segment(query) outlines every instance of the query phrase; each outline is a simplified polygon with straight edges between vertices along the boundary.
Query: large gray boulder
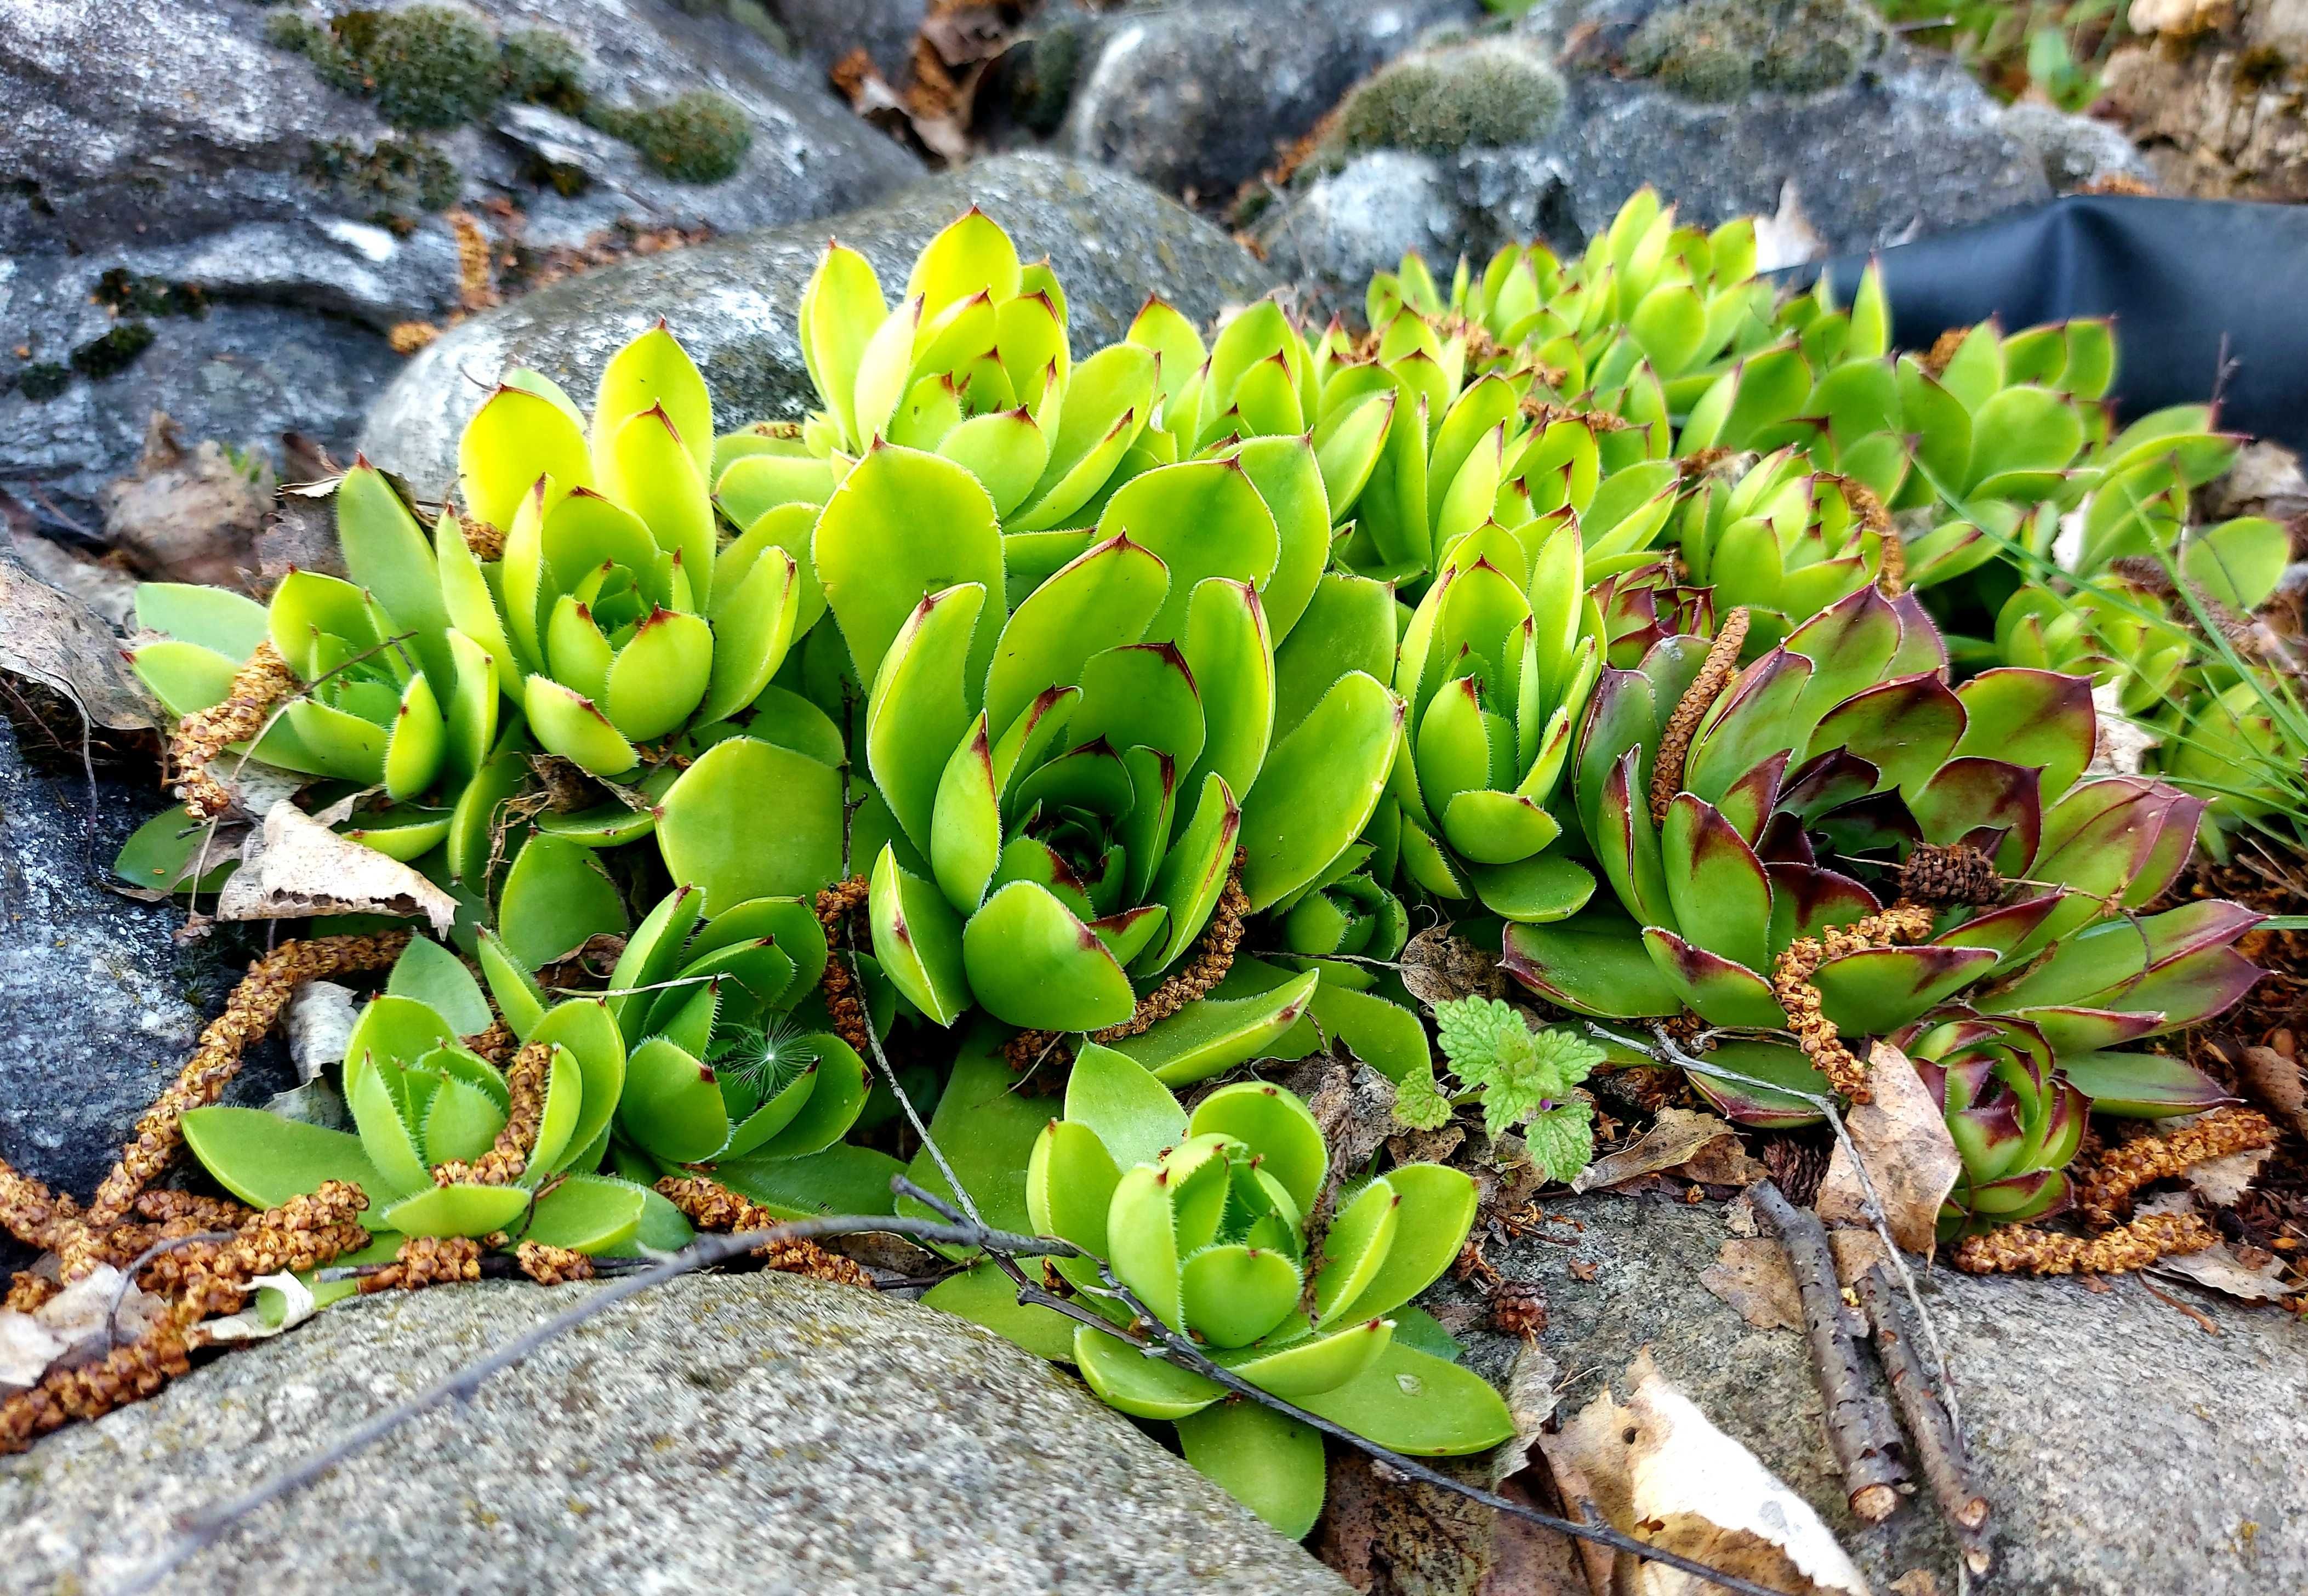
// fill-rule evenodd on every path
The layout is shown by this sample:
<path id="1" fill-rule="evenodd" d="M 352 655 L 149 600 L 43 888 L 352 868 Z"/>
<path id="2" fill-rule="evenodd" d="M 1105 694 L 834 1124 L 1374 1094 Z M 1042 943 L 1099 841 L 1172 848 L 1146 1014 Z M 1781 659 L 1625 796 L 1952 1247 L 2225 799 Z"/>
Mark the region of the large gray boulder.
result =
<path id="1" fill-rule="evenodd" d="M 1843 85 L 1804 94 L 1761 93 L 1723 103 L 1688 99 L 1656 82 L 1584 70 L 1568 72 L 1565 111 L 1553 131 L 1528 143 L 1466 148 L 1442 155 L 1374 149 L 1310 175 L 1285 203 L 1259 218 L 1255 233 L 1277 267 L 1353 290 L 1412 247 L 1444 263 L 1464 251 L 1477 261 L 1510 240 L 1540 238 L 1561 252 L 1575 252 L 1605 228 L 1628 196 L 1648 184 L 1692 221 L 1709 226 L 1745 214 L 1775 215 L 1789 194 L 1816 236 L 1816 252 L 1865 250 L 1974 221 L 2052 196 L 2044 157 L 2004 125 L 2002 111 L 1963 69 L 1949 61 L 1893 53 Z"/>
<path id="2" fill-rule="evenodd" d="M 799 296 L 831 233 L 871 258 L 888 294 L 902 284 L 917 249 L 973 203 L 1004 226 L 1029 259 L 1047 253 L 1066 291 L 1077 354 L 1121 337 L 1149 292 L 1158 291 L 1199 322 L 1268 289 L 1271 280 L 1250 254 L 1213 227 L 1128 177 L 1041 153 L 996 157 L 921 184 L 890 203 L 808 225 L 771 229 L 600 271 L 547 288 L 457 327 L 414 359 L 376 405 L 361 436 L 361 448 L 374 462 L 404 474 L 421 494 L 437 494 L 453 486 L 457 438 L 492 382 L 510 367 L 534 367 L 587 401 L 610 353 L 663 315 L 703 371 L 725 427 L 762 418 L 797 416 L 815 403 L 793 325 Z"/>
<path id="3" fill-rule="evenodd" d="M 1997 1565 L 1988 1588 L 2004 1596 L 2250 1596 L 2308 1588 L 2308 1324 L 2274 1306 L 2246 1307 L 2172 1284 L 2160 1287 L 2186 1308 L 2152 1298 L 2135 1277 L 2116 1277 L 2098 1294 L 2076 1279 L 1975 1278 L 1942 1267 L 1922 1277 L 1923 1295 L 1946 1345 L 1971 1448 L 1993 1505 Z M 1662 1374 L 1818 1509 L 1878 1592 L 1919 1566 L 1952 1590 L 1951 1548 L 1925 1496 L 1908 1503 L 1881 1527 L 1863 1528 L 1852 1515 L 1825 1440 L 1821 1403 L 1803 1337 L 1792 1329 L 1756 1329 L 1700 1282 L 1728 1236 L 1722 1208 L 1603 1194 L 1545 1202 L 1568 1221 L 1488 1255 L 1505 1274 L 1541 1285 L 1549 1314 L 1540 1344 L 1571 1376 L 1563 1392 L 1565 1413 L 1584 1405 L 1648 1344 Z M 1514 1343 L 1478 1332 L 1470 1361 L 1496 1375 Z M 1448 1316 L 1466 1288 L 1445 1285 L 1434 1307 Z"/>
<path id="4" fill-rule="evenodd" d="M 108 1171 L 135 1120 L 181 1066 L 225 978 L 217 954 L 177 947 L 171 937 L 185 918 L 174 905 L 135 902 L 108 889 L 104 876 L 122 841 L 161 801 L 149 785 L 100 779 L 92 817 L 89 785 L 77 771 L 78 739 L 68 720 L 59 720 L 71 763 L 39 772 L 27 761 L 15 729 L 0 720 L 0 1159 L 54 1186 L 84 1197 Z M 261 1071 L 238 1084 L 263 1100 Z M 13 680 L 10 691 L 37 693 Z"/>
<path id="5" fill-rule="evenodd" d="M 443 206 L 461 203 L 497 265 L 519 272 L 620 230 L 753 229 L 820 215 L 900 186 L 920 173 L 913 158 L 849 113 L 814 70 L 718 7 L 667 0 L 563 0 L 548 8 L 507 0 L 474 0 L 461 8 L 496 37 L 546 27 L 573 53 L 587 104 L 599 109 L 659 106 L 693 91 L 719 94 L 744 116 L 752 142 L 733 176 L 705 183 L 677 181 L 626 142 L 567 112 L 584 108 L 564 93 L 547 105 L 509 98 L 452 127 L 393 126 L 376 99 L 333 87 L 305 53 L 276 43 L 269 30 L 299 20 L 317 30 L 340 5 L 146 5 L 129 0 L 33 0 L 0 8 L 0 101 L 12 121 L 0 151 L 0 486 L 91 527 L 99 487 L 134 462 L 151 410 L 167 410 L 193 438 L 212 437 L 268 453 L 290 428 L 341 451 L 366 408 L 401 364 L 386 337 L 400 323 L 444 323 L 460 315 L 476 289 Z"/>
<path id="6" fill-rule="evenodd" d="M 1079 25 L 1081 38 L 1070 47 L 1078 58 L 1058 146 L 1079 157 L 1115 166 L 1206 205 L 1224 205 L 1242 183 L 1267 168 L 1363 75 L 1415 46 L 1425 31 L 1438 25 L 1471 22 L 1485 13 L 1477 0 L 1261 0 L 1254 4 L 1141 4 Z"/>
<path id="7" fill-rule="evenodd" d="M 1152 1596 L 1346 1596 L 1345 1584 L 1053 1367 L 975 1325 L 855 1288 L 760 1274 L 684 1280 L 624 1301 L 486 1383 L 469 1403 L 433 1411 L 241 1525 L 228 1541 L 190 1561 L 164 1591 L 252 1596 L 673 1591 L 830 1596 L 1059 1591 Z M 589 1286 L 548 1291 L 525 1284 L 464 1286 L 346 1303 L 278 1340 L 221 1358 L 150 1401 L 45 1440 L 27 1457 L 0 1460 L 0 1564 L 13 1592 L 111 1589 L 162 1548 L 175 1518 L 247 1488 L 575 1301 Z"/>

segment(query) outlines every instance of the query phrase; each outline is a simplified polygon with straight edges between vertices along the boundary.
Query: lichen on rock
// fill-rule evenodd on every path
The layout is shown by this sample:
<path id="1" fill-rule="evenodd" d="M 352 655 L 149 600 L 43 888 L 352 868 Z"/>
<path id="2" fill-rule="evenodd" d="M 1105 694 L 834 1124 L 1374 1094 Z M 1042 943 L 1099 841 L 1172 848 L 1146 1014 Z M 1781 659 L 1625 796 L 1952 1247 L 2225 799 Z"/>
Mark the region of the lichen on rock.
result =
<path id="1" fill-rule="evenodd" d="M 1341 108 L 1333 138 L 1346 152 L 1386 148 L 1446 155 L 1462 148 L 1532 143 L 1541 141 L 1561 120 L 1567 93 L 1562 75 L 1542 55 L 1510 39 L 1484 40 L 1409 55 L 1382 68 L 1356 88 Z"/>
<path id="2" fill-rule="evenodd" d="M 1638 75 L 1655 77 L 1682 96 L 1702 101 L 1732 101 L 1755 91 L 1812 92 L 1847 83 L 1879 51 L 1886 37 L 1882 24 L 1866 6 L 1853 0 L 1700 0 L 1655 11 L 1630 38 L 1624 52 L 1626 65 Z"/>

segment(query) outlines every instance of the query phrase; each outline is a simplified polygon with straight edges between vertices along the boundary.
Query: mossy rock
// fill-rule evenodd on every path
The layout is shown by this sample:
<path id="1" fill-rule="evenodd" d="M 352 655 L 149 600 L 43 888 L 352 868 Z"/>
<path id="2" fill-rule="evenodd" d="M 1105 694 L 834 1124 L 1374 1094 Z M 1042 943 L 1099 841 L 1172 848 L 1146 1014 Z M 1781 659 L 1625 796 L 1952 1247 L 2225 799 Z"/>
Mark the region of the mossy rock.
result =
<path id="1" fill-rule="evenodd" d="M 1484 39 L 1408 56 L 1382 68 L 1357 87 L 1342 106 L 1329 144 L 1339 154 L 1389 148 L 1443 156 L 1464 148 L 1533 143 L 1550 133 L 1562 118 L 1567 93 L 1562 75 L 1542 55 L 1511 39 Z"/>
<path id="2" fill-rule="evenodd" d="M 693 91 L 656 107 L 598 110 L 591 119 L 597 127 L 635 147 L 650 164 L 676 181 L 698 184 L 718 183 L 736 174 L 752 142 L 752 127 L 744 111 L 726 97 L 706 91 Z"/>
<path id="3" fill-rule="evenodd" d="M 1847 83 L 1881 49 L 1887 35 L 1879 18 L 1859 0 L 1700 0 L 1654 12 L 1631 39 L 1624 53 L 1627 66 L 1639 75 L 1654 77 L 1688 99 L 1731 102 L 1755 91 L 1813 92 Z"/>

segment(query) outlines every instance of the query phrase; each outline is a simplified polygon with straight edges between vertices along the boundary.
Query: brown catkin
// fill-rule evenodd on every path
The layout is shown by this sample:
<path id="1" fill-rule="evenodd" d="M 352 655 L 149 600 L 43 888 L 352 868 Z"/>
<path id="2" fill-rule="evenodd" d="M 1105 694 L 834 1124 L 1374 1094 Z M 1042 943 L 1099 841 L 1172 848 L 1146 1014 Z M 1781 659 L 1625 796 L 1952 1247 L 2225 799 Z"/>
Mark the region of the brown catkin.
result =
<path id="1" fill-rule="evenodd" d="M 51 1277 L 25 1270 L 13 1273 L 4 1298 L 0 1298 L 0 1309 L 28 1314 L 35 1311 L 62 1291 L 61 1282 Z"/>
<path id="2" fill-rule="evenodd" d="M 768 1211 L 702 1176 L 661 1178 L 656 1187 L 700 1230 L 730 1234 L 771 1229 L 783 1222 Z M 779 1240 L 755 1249 L 752 1255 L 771 1270 L 802 1274 L 822 1281 L 873 1288 L 873 1277 L 854 1260 L 831 1253 L 811 1240 Z"/>
<path id="3" fill-rule="evenodd" d="M 73 1420 L 97 1418 L 124 1404 L 150 1396 L 189 1368 L 187 1335 L 181 1327 L 163 1325 L 131 1345 L 116 1349 L 98 1362 L 66 1370 L 51 1371 L 36 1386 L 0 1401 L 0 1454 L 22 1451 L 35 1439 Z"/>
<path id="4" fill-rule="evenodd" d="M 1533 431 L 1541 432 L 1562 420 L 1583 421 L 1593 432 L 1606 433 L 1625 430 L 1635 424 L 1611 411 L 1576 407 L 1527 396 L 1519 406 L 1521 414 L 1531 422 Z"/>
<path id="5" fill-rule="evenodd" d="M 1836 476 L 1831 479 L 1840 487 L 1855 521 L 1863 531 L 1876 533 L 1880 542 L 1880 565 L 1876 581 L 1880 593 L 1888 598 L 1898 598 L 1908 588 L 1904 543 L 1882 501 L 1868 485 L 1852 477 Z"/>
<path id="6" fill-rule="evenodd" d="M 2232 1107 L 2216 1109 L 2166 1134 L 2144 1136 L 2106 1149 L 2075 1180 L 2078 1207 L 2093 1224 L 2103 1226 L 2115 1225 L 2136 1192 L 2157 1180 L 2176 1177 L 2196 1164 L 2239 1152 L 2272 1147 L 2278 1138 L 2274 1124 L 2256 1109 Z"/>
<path id="7" fill-rule="evenodd" d="M 366 935 L 331 936 L 286 942 L 257 960 L 230 994 L 224 1013 L 208 1026 L 178 1076 L 139 1121 L 113 1172 L 102 1182 L 84 1218 L 88 1231 L 103 1232 L 120 1223 L 152 1179 L 161 1172 L 181 1141 L 181 1117 L 188 1110 L 212 1104 L 240 1068 L 245 1051 L 276 1024 L 297 986 L 306 980 L 385 968 L 407 947 L 410 934 L 403 929 Z M 90 1258 L 81 1270 L 66 1270 L 73 1279 L 100 1260 Z"/>
<path id="8" fill-rule="evenodd" d="M 398 1248 L 393 1262 L 358 1278 L 357 1290 L 367 1296 L 395 1289 L 411 1291 L 439 1284 L 478 1281 L 483 1242 L 471 1238 L 409 1237 Z"/>
<path id="9" fill-rule="evenodd" d="M 1729 611 L 1699 672 L 1679 700 L 1661 736 L 1649 790 L 1649 806 L 1654 825 L 1663 825 L 1673 798 L 1682 789 L 1689 750 L 1700 722 L 1731 678 L 1750 625 L 1749 609 L 1743 606 Z"/>
<path id="10" fill-rule="evenodd" d="M 504 530 L 475 519 L 466 518 L 460 521 L 466 546 L 477 562 L 489 563 L 502 559 L 506 533 Z"/>
<path id="11" fill-rule="evenodd" d="M 1859 951 L 1920 941 L 1932 934 L 1934 916 L 1926 906 L 1904 902 L 1845 927 L 1829 928 L 1819 937 L 1797 937 L 1777 959 L 1770 983 L 1803 1050 L 1829 1078 L 1835 1090 L 1856 1104 L 1873 1101 L 1864 1065 L 1840 1040 L 1836 1025 L 1824 1015 L 1822 997 L 1811 979 L 1823 962 Z"/>
<path id="12" fill-rule="evenodd" d="M 462 1039 L 463 1044 L 470 1050 L 501 1070 L 505 1068 L 519 1047 L 518 1038 L 502 1018 L 494 1021 L 487 1029 Z"/>
<path id="13" fill-rule="evenodd" d="M 1972 332 L 1972 328 L 1965 325 L 1947 328 L 1937 337 L 1929 349 L 1921 358 L 1920 363 L 1924 369 L 1935 378 L 1942 375 Z"/>
<path id="14" fill-rule="evenodd" d="M 1241 884 L 1247 851 L 1237 848 L 1219 898 L 1188 962 L 1137 1003 L 1130 1018 L 1090 1033 L 1091 1041 L 1103 1045 L 1137 1036 L 1206 995 L 1227 978 L 1243 937 L 1250 904 Z M 1063 1032 L 1028 1030 L 1009 1040 L 1002 1050 L 1014 1070 L 1027 1069 L 1055 1052 L 1067 1058 Z"/>
<path id="15" fill-rule="evenodd" d="M 549 1043 L 531 1042 L 521 1048 L 505 1074 L 509 1096 L 508 1117 L 489 1151 L 473 1162 L 449 1161 L 435 1167 L 432 1173 L 437 1186 L 466 1184 L 504 1186 L 518 1179 L 527 1169 L 527 1160 L 541 1128 L 553 1048 Z"/>
<path id="16" fill-rule="evenodd" d="M 211 775 L 209 767 L 232 744 L 257 737 L 274 706 L 299 689 L 297 678 L 271 641 L 263 640 L 233 677 L 226 698 L 219 704 L 184 717 L 170 741 L 169 760 L 179 779 L 176 792 L 194 821 L 206 821 L 224 812 L 232 801 L 232 792 Z"/>
<path id="17" fill-rule="evenodd" d="M 2199 1251 L 2216 1244 L 2218 1236 L 2200 1215 L 2185 1214 L 2142 1214 L 2127 1225 L 2091 1238 L 2076 1237 L 2020 1225 L 2008 1226 L 1966 1238 L 1954 1251 L 1957 1267 L 1973 1273 L 2011 1272 L 2046 1274 L 2125 1272 L 2140 1269 L 2164 1256 Z"/>
<path id="18" fill-rule="evenodd" d="M 70 1198 L 58 1196 L 42 1183 L 0 1160 L 0 1228 L 27 1245 L 44 1250 L 55 1250 L 70 1232 L 77 1216 Z"/>
<path id="19" fill-rule="evenodd" d="M 179 1190 L 165 1189 L 142 1193 L 134 1202 L 134 1211 L 142 1218 L 159 1226 L 181 1220 L 193 1222 L 202 1230 L 238 1230 L 259 1217 L 258 1212 L 233 1200 Z"/>
<path id="20" fill-rule="evenodd" d="M 814 911 L 826 936 L 830 953 L 820 983 L 833 1032 L 862 1057 L 869 1056 L 873 1046 L 869 1014 L 847 960 L 837 955 L 846 944 L 848 919 L 868 902 L 868 879 L 861 875 L 825 887 L 816 896 Z"/>
<path id="21" fill-rule="evenodd" d="M 593 1279 L 596 1272 L 591 1257 L 573 1250 L 535 1241 L 522 1241 L 514 1251 L 521 1271 L 538 1284 L 551 1286 Z"/>
<path id="22" fill-rule="evenodd" d="M 1916 845 L 1900 868 L 1898 880 L 1899 900 L 1937 907 L 1972 906 L 1995 903 L 2008 889 L 1989 855 L 1965 843 L 1944 846 L 1925 843 Z"/>

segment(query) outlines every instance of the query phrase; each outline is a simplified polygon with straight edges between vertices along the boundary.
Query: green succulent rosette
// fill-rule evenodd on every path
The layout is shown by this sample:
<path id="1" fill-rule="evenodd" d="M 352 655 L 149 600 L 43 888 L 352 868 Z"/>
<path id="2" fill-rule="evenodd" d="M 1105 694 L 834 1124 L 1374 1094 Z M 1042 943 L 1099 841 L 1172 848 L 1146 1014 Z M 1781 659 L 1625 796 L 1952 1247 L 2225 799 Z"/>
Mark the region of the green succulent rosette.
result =
<path id="1" fill-rule="evenodd" d="M 1091 1256 L 1057 1261 L 1056 1268 L 1121 1329 L 1132 1315 L 1100 1295 L 1099 1260 L 1173 1332 L 1189 1336 L 1240 1378 L 1391 1449 L 1416 1455 L 1462 1455 L 1498 1444 L 1512 1428 L 1496 1391 L 1447 1357 L 1409 1344 L 1400 1331 L 1416 1322 L 1421 1344 L 1450 1345 L 1408 1303 L 1455 1260 L 1475 1214 L 1475 1189 L 1463 1173 L 1432 1164 L 1408 1164 L 1339 1187 L 1319 1234 L 1307 1226 L 1325 1189 L 1330 1153 L 1312 1112 L 1288 1091 L 1256 1081 L 1221 1087 L 1188 1114 L 1163 1083 L 1123 1054 L 1091 1045 L 1075 1061 L 1062 1115 L 1032 1140 L 1023 1200 L 1034 1229 L 1074 1242 Z M 1053 1339 L 1049 1324 L 1026 1327 L 957 1281 L 930 1299 L 1017 1335 L 1034 1350 L 1073 1362 L 1102 1399 L 1133 1417 L 1175 1424 L 1187 1459 L 1288 1536 L 1305 1535 L 1322 1504 L 1325 1471 L 1320 1435 L 1307 1425 L 1228 1396 L 1223 1387 L 1087 1325 Z"/>
<path id="2" fill-rule="evenodd" d="M 578 998 L 547 1008 L 538 1000 L 519 1033 L 550 1049 L 537 1130 L 520 1176 L 504 1185 L 435 1176 L 443 1165 L 465 1166 L 487 1154 L 507 1123 L 512 1100 L 504 1073 L 469 1045 L 495 1018 L 481 985 L 452 952 L 417 937 L 394 966 L 384 990 L 364 1005 L 350 1033 L 337 1084 L 354 1128 L 349 1132 L 257 1109 L 210 1106 L 184 1116 L 185 1141 L 204 1169 L 235 1196 L 264 1210 L 336 1179 L 358 1186 L 370 1200 L 362 1220 L 376 1238 L 369 1253 L 388 1259 L 402 1237 L 484 1237 L 496 1232 L 590 1254 L 632 1252 L 641 1240 L 659 1247 L 685 1243 L 688 1226 L 646 1186 L 598 1174 L 626 1080 L 627 1057 L 616 1027 L 601 1001 Z"/>

